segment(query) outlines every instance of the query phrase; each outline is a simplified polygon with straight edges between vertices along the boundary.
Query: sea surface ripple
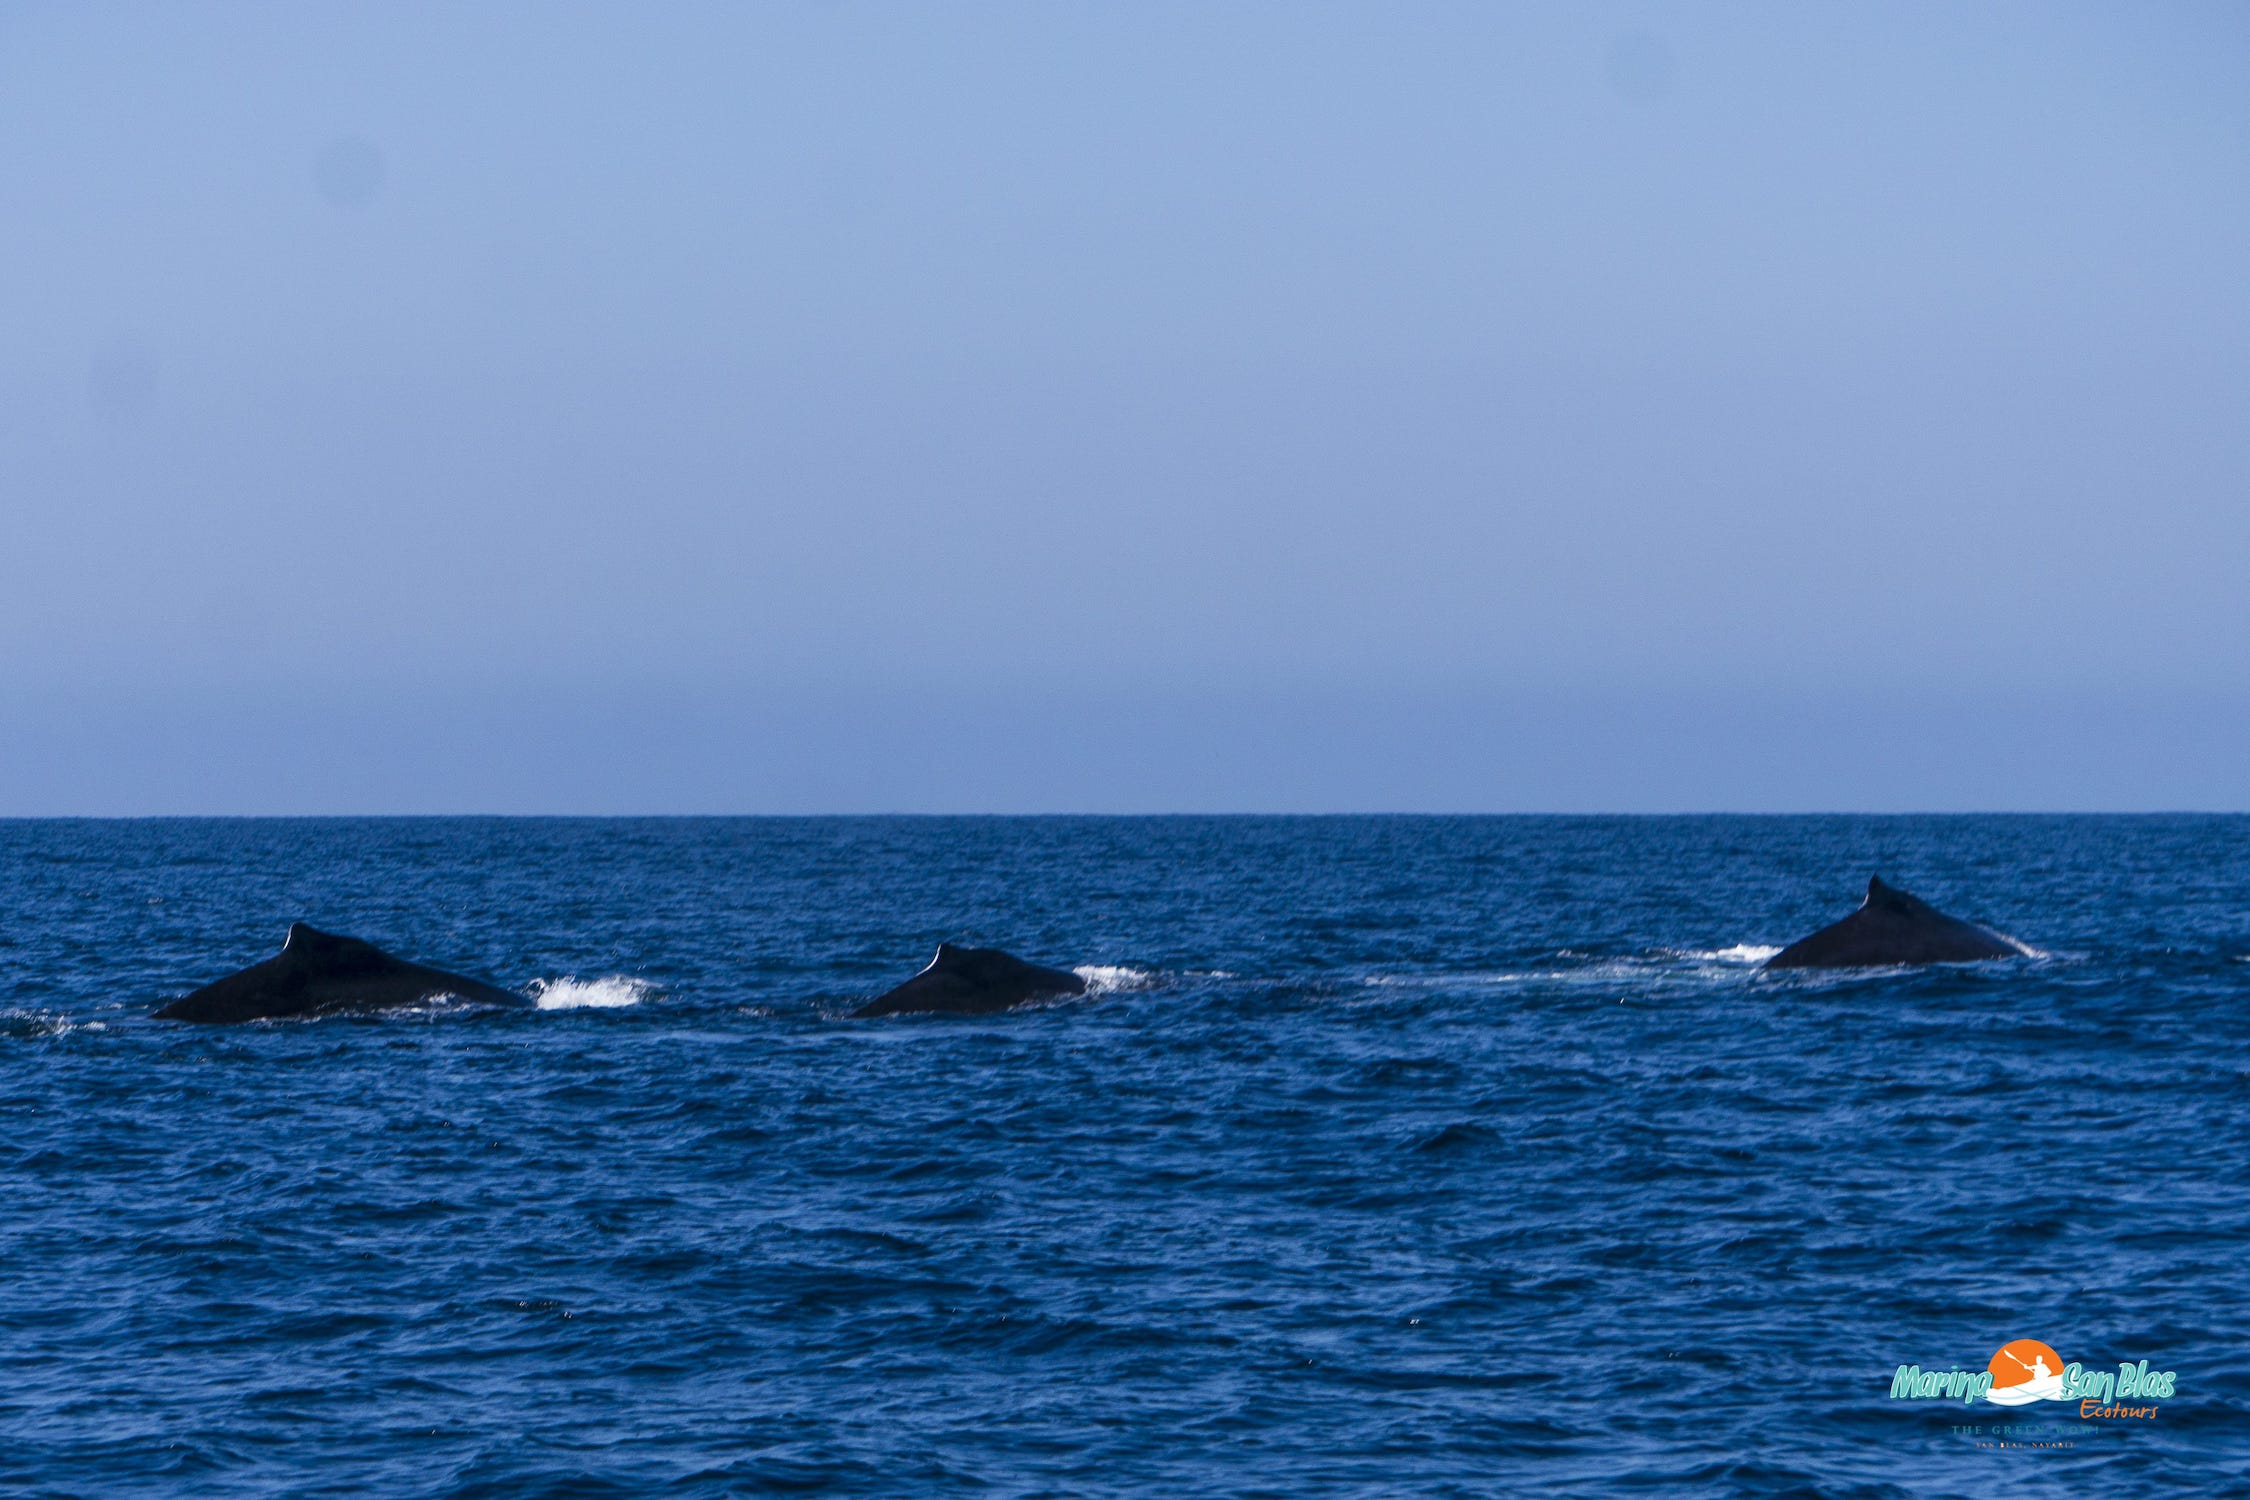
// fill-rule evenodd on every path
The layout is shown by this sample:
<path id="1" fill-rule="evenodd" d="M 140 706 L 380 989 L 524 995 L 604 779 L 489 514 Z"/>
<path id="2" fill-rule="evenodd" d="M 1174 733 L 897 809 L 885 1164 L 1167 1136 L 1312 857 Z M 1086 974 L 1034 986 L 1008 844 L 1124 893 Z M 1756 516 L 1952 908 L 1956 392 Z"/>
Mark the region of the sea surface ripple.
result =
<path id="1" fill-rule="evenodd" d="M 2250 818 L 2154 817 L 245 820 L 0 822 L 0 1490 L 32 1496 L 1365 1496 L 2111 1493 L 2250 1489 Z M 153 1005 L 271 953 L 294 918 L 539 995 L 543 1007 L 198 1029 L 149 1019 Z M 2081 1424 L 2057 1402 L 2071 1447 L 1999 1450 L 1954 1428 L 2027 1415 L 1887 1398 L 1897 1365 L 1973 1368 L 2020 1336 L 2097 1367 L 2141 1357 L 2180 1376 L 2157 1420 Z M 2040 949 L 2022 963 L 1825 976 L 1759 974 L 1765 952 L 1846 913 L 1873 872 Z M 849 1021 L 847 1009 L 919 968 L 942 938 L 989 944 L 1095 975 L 1091 999 L 998 1016 Z"/>

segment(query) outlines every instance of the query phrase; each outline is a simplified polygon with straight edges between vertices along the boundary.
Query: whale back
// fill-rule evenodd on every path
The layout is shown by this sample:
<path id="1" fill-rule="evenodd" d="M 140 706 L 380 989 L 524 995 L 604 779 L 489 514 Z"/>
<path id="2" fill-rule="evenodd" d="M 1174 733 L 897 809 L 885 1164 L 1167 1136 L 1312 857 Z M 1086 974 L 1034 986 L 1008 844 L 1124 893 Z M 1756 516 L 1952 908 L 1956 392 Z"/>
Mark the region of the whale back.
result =
<path id="1" fill-rule="evenodd" d="M 912 1013 L 982 1014 L 1006 1010 L 1033 1000 L 1086 993 L 1086 981 L 1076 974 L 1029 963 L 1001 950 L 972 948 L 942 942 L 930 964 L 912 978 L 859 1008 L 853 1015 L 867 1017 Z"/>
<path id="2" fill-rule="evenodd" d="M 1783 949 L 1764 965 L 1770 969 L 1865 967 L 1966 962 L 2021 956 L 2025 950 L 2017 943 L 1981 926 L 1948 915 L 1875 877 L 1870 880 L 1862 905 L 1853 914 Z"/>
<path id="3" fill-rule="evenodd" d="M 299 921 L 290 926 L 280 954 L 219 980 L 156 1010 L 157 1017 L 212 1025 L 402 1008 L 449 996 L 474 1003 L 520 1006 L 530 1003 L 520 996 L 480 981 L 403 961 L 360 939 L 325 932 Z"/>

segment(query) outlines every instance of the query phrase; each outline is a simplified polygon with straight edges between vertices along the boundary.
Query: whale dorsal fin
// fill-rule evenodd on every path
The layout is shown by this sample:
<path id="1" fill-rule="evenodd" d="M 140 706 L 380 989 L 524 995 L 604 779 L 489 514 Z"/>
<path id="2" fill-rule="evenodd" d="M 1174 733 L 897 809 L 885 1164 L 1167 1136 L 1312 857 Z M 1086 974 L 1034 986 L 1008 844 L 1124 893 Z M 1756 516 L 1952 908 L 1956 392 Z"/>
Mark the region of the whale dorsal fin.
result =
<path id="1" fill-rule="evenodd" d="M 301 921 L 290 924 L 284 946 L 284 951 L 303 951 L 307 949 L 334 945 L 340 940 L 333 935 L 316 929 Z"/>
<path id="2" fill-rule="evenodd" d="M 1871 877 L 1862 908 L 1918 916 L 1940 916 L 1928 904 L 1917 897 L 1885 882 L 1878 876 Z"/>
<path id="3" fill-rule="evenodd" d="M 1867 968 L 1938 963 L 1962 963 L 2014 956 L 2024 951 L 2020 943 L 1938 910 L 1919 898 L 1886 883 L 1878 876 L 1869 880 L 1863 905 L 1851 915 L 1785 948 L 1768 961 L 1768 968 Z"/>

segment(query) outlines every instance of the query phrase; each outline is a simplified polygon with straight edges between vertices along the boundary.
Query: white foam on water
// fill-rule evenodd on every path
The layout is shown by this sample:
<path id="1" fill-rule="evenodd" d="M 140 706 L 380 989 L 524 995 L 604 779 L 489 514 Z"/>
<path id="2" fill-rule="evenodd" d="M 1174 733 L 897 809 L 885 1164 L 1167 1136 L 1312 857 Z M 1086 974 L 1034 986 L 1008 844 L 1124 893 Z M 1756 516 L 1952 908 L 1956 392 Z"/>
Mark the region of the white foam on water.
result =
<path id="1" fill-rule="evenodd" d="M 103 1021 L 75 1021 L 47 1010 L 12 1008 L 0 1011 L 0 1033 L 29 1039 L 67 1036 L 76 1032 L 101 1032 L 109 1029 Z"/>
<path id="2" fill-rule="evenodd" d="M 536 1007 L 541 1010 L 562 1010 L 582 1008 L 615 1008 L 637 1005 L 656 992 L 656 986 L 646 980 L 614 975 L 591 980 L 568 977 L 534 980 L 531 988 Z"/>
<path id="3" fill-rule="evenodd" d="M 1071 971 L 1085 982 L 1088 995 L 1098 995 L 1151 988 L 1157 983 L 1158 976 L 1154 971 L 1130 966 L 1114 965 L 1080 965 Z"/>
<path id="4" fill-rule="evenodd" d="M 1430 974 L 1376 974 L 1363 977 L 1361 982 L 1368 987 L 1386 988 L 1436 989 L 1456 987 L 1497 986 L 1540 981 L 1565 980 L 1576 977 L 1578 971 L 1564 970 L 1535 971 L 1459 972 Z"/>
<path id="5" fill-rule="evenodd" d="M 1649 954 L 1612 957 L 1565 966 L 1493 971 L 1459 971 L 1438 973 L 1362 975 L 1360 982 L 1370 987 L 1428 989 L 1561 985 L 1575 987 L 1603 987 L 1621 984 L 1653 983 L 1668 984 L 1700 978 L 1707 982 L 1729 972 L 1753 970 L 1781 951 L 1779 946 L 1744 943 L 1711 950 L 1660 949 Z M 1593 959 L 1593 955 L 1562 949 L 1558 958 Z"/>
<path id="6" fill-rule="evenodd" d="M 1783 951 L 1780 945 L 1738 944 L 1726 948 L 1711 950 L 1684 950 L 1681 957 L 1710 962 L 1744 964 L 1762 964 Z"/>

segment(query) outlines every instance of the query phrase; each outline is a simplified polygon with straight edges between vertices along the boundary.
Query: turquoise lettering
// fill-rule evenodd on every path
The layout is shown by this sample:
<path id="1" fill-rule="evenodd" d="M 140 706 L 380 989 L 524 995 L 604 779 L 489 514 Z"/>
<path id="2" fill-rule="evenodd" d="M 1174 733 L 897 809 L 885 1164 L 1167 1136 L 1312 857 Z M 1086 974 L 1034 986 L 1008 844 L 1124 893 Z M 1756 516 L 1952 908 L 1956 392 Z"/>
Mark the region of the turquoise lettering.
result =
<path id="1" fill-rule="evenodd" d="M 2103 1400 L 2111 1400 L 2115 1391 L 2115 1378 L 2106 1371 L 2086 1371 L 2081 1364 L 2075 1362 L 2065 1367 L 2063 1386 L 2065 1398 Z"/>

